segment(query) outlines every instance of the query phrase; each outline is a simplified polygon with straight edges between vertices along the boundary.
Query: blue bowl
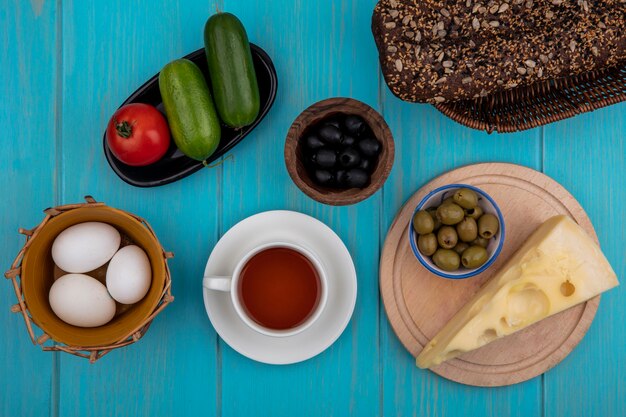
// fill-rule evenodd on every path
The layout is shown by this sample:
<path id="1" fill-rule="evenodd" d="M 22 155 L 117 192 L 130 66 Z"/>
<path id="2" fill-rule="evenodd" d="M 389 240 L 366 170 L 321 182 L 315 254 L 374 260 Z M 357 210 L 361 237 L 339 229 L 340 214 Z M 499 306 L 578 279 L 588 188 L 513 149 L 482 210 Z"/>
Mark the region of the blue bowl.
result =
<path id="1" fill-rule="evenodd" d="M 499 230 L 490 241 L 487 249 L 489 256 L 487 262 L 478 268 L 472 269 L 467 269 L 462 266 L 456 271 L 452 272 L 443 270 L 437 267 L 429 257 L 421 254 L 417 246 L 417 235 L 414 230 L 413 225 L 413 216 L 411 218 L 408 228 L 408 237 L 413 253 L 420 263 L 427 269 L 434 274 L 444 278 L 453 279 L 463 279 L 472 277 L 481 273 L 491 266 L 499 255 L 503 247 L 505 236 L 505 224 L 503 216 L 496 202 L 484 191 L 474 186 L 463 184 L 450 184 L 436 189 L 432 191 L 424 197 L 415 209 L 413 215 L 418 211 L 421 210 L 439 206 L 445 199 L 453 195 L 455 191 L 461 188 L 467 188 L 476 192 L 479 197 L 478 205 L 483 209 L 484 213 L 490 213 L 496 215 L 500 224 Z"/>

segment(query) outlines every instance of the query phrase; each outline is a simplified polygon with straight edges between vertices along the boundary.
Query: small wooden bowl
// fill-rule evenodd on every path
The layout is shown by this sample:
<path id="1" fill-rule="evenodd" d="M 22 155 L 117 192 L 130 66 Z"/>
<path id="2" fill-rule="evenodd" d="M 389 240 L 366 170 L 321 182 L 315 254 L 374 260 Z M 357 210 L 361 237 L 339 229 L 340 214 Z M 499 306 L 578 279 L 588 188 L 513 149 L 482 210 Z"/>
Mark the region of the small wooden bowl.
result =
<path id="1" fill-rule="evenodd" d="M 286 166 L 290 176 L 296 185 L 306 194 L 313 199 L 322 203 L 335 206 L 355 204 L 369 197 L 382 187 L 390 172 L 394 161 L 394 141 L 390 129 L 380 114 L 366 104 L 350 98 L 337 97 L 323 100 L 312 105 L 306 109 L 295 119 L 288 132 L 285 145 L 284 154 Z M 358 115 L 365 120 L 382 146 L 376 168 L 372 173 L 370 184 L 364 189 L 355 188 L 342 190 L 320 186 L 314 183 L 306 169 L 302 159 L 301 138 L 307 129 L 320 121 L 339 113 Z"/>

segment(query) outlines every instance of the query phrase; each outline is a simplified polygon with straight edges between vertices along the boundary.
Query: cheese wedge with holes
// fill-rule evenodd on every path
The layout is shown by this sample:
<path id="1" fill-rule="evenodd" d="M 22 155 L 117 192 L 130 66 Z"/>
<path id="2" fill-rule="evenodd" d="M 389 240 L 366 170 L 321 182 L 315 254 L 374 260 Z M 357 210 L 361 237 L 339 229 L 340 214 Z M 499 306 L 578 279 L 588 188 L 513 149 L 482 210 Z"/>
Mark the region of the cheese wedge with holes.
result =
<path id="1" fill-rule="evenodd" d="M 615 273 L 598 246 L 581 227 L 567 216 L 559 215 L 549 219 L 538 228 L 497 274 L 480 289 L 477 293 L 439 332 L 424 348 L 415 361 L 419 368 L 429 368 L 524 328 L 534 323 L 592 298 L 618 285 Z"/>

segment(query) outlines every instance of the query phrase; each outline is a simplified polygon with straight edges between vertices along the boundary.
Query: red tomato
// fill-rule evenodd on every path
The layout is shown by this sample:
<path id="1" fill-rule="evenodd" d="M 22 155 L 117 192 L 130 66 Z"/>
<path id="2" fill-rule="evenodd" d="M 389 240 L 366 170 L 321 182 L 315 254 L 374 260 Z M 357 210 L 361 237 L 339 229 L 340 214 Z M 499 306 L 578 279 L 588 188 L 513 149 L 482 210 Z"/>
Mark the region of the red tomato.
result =
<path id="1" fill-rule="evenodd" d="M 154 107 L 148 104 L 134 103 L 123 106 L 117 110 L 109 121 L 106 132 L 107 143 L 114 156 L 125 164 L 133 166 L 144 166 L 155 162 L 162 158 L 169 148 L 170 142 L 170 134 L 166 118 Z"/>

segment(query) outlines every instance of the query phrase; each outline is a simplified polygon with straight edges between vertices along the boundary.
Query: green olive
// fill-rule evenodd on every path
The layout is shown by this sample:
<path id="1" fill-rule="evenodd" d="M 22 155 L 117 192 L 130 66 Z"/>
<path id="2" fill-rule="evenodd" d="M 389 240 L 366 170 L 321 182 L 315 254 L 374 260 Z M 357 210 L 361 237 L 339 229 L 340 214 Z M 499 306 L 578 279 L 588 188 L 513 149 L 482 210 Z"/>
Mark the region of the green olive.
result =
<path id="1" fill-rule="evenodd" d="M 424 210 L 419 210 L 421 211 L 416 212 L 413 218 L 413 227 L 416 233 L 420 235 L 427 234 L 432 232 L 434 227 L 434 221 L 431 216 L 428 212 Z"/>
<path id="2" fill-rule="evenodd" d="M 430 207 L 432 208 L 427 209 L 427 211 L 431 216 L 432 217 L 434 222 L 434 226 L 433 231 L 437 231 L 441 226 L 441 222 L 439 220 L 436 215 L 436 210 L 438 210 L 434 207 Z"/>
<path id="3" fill-rule="evenodd" d="M 480 206 L 476 206 L 476 207 L 464 210 L 465 212 L 466 217 L 468 217 L 472 218 L 476 220 L 477 219 L 483 215 L 483 211 L 481 207 Z"/>
<path id="4" fill-rule="evenodd" d="M 445 249 L 451 249 L 457 244 L 458 240 L 458 236 L 456 231 L 454 227 L 448 226 L 444 226 L 439 229 L 437 235 L 437 239 L 439 246 Z"/>
<path id="5" fill-rule="evenodd" d="M 456 229 L 458 236 L 460 240 L 466 242 L 470 242 L 476 239 L 478 235 L 478 230 L 476 221 L 472 218 L 466 217 L 461 222 L 456 225 Z"/>
<path id="6" fill-rule="evenodd" d="M 478 232 L 480 236 L 486 239 L 490 239 L 498 232 L 499 228 L 499 222 L 496 216 L 488 213 L 481 216 L 478 220 Z"/>
<path id="7" fill-rule="evenodd" d="M 461 261 L 462 265 L 466 268 L 471 269 L 477 268 L 481 266 L 486 262 L 488 258 L 488 254 L 486 249 L 480 246 L 471 246 L 462 253 L 461 257 Z"/>
<path id="8" fill-rule="evenodd" d="M 434 233 L 428 233 L 430 234 L 419 235 L 417 242 L 418 248 L 421 253 L 426 256 L 432 256 L 438 248 L 437 239 Z"/>
<path id="9" fill-rule="evenodd" d="M 454 197 L 453 195 L 454 202 L 463 208 L 470 209 L 476 207 L 478 203 L 478 197 L 476 193 L 472 190 L 467 188 L 461 188 L 455 192 Z"/>
<path id="10" fill-rule="evenodd" d="M 454 225 L 462 221 L 465 215 L 464 211 L 459 205 L 452 203 L 447 203 L 449 204 L 444 204 L 438 207 L 436 215 L 443 225 Z"/>
<path id="11" fill-rule="evenodd" d="M 451 203 L 455 203 L 454 202 L 453 196 L 451 196 L 446 198 L 441 202 L 440 206 L 441 205 L 447 204 Z"/>
<path id="12" fill-rule="evenodd" d="M 448 271 L 454 271 L 458 269 L 460 264 L 460 256 L 454 251 L 450 249 L 438 249 L 433 255 L 432 259 L 436 266 L 443 270 Z"/>
<path id="13" fill-rule="evenodd" d="M 465 242 L 461 242 L 461 241 L 457 243 L 457 245 L 452 249 L 460 255 L 468 248 L 469 248 L 469 244 Z"/>
<path id="14" fill-rule="evenodd" d="M 489 245 L 489 239 L 486 239 L 479 236 L 475 240 L 471 242 L 471 245 L 474 245 L 479 246 L 485 248 Z"/>

